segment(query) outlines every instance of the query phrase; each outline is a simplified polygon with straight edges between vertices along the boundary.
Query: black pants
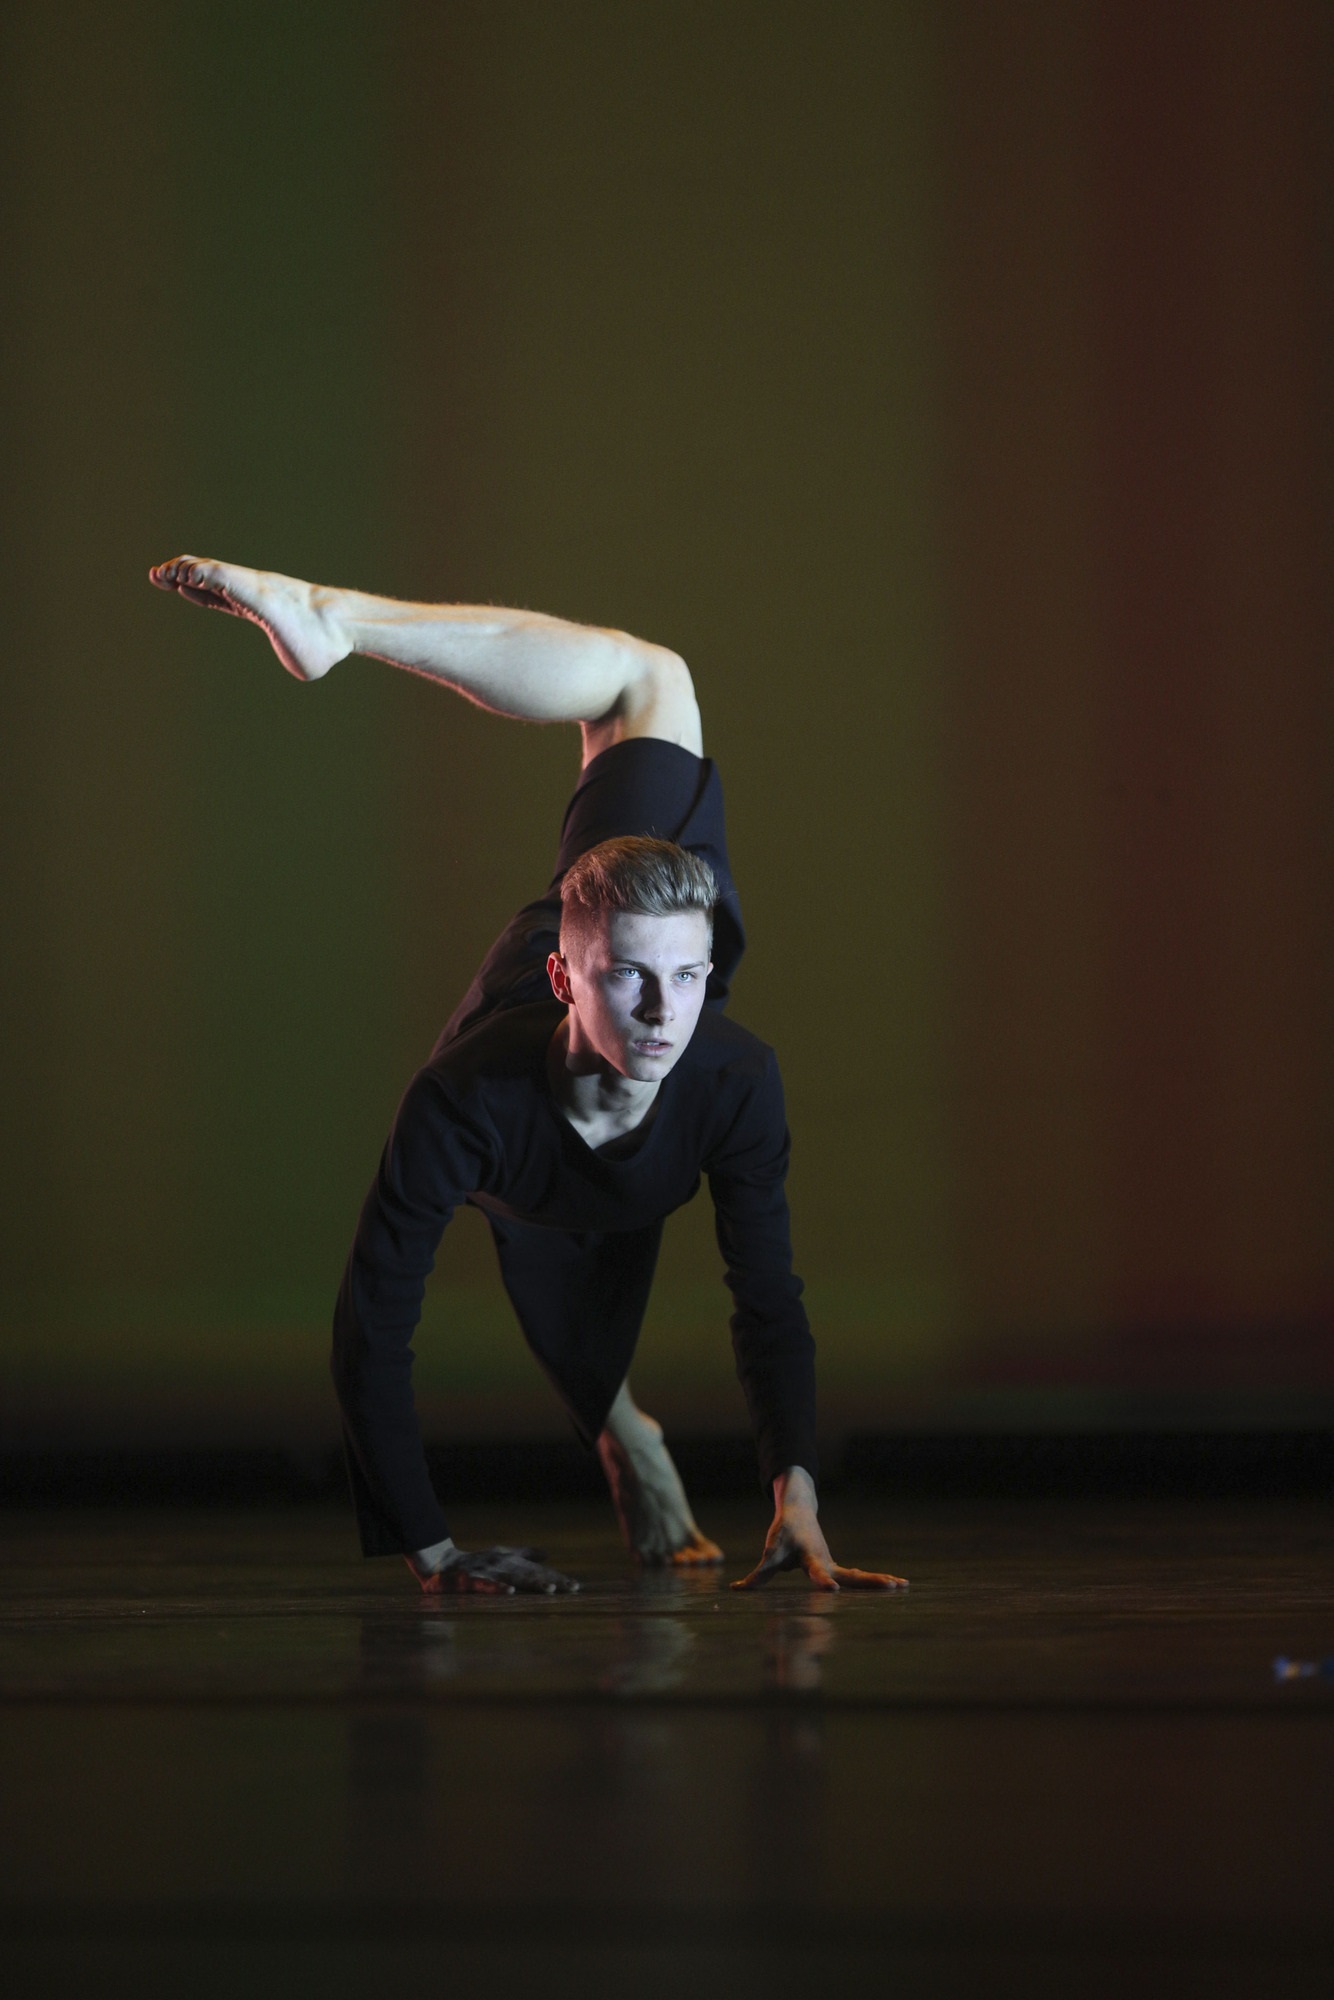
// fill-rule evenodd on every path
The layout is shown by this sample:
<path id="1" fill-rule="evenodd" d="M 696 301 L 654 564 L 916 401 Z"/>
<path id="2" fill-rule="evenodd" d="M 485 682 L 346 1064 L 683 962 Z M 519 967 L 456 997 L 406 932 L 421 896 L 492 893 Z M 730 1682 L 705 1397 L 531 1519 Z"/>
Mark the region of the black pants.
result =
<path id="1" fill-rule="evenodd" d="M 521 908 L 493 945 L 465 995 L 439 1037 L 435 1052 L 492 1012 L 552 997 L 546 967 L 549 954 L 558 948 L 561 882 L 566 871 L 580 855 L 607 839 L 639 834 L 673 841 L 702 857 L 713 868 L 721 895 L 714 917 L 713 967 L 706 990 L 706 1004 L 723 1008 L 745 944 L 739 901 L 728 862 L 722 782 L 713 762 L 659 738 L 632 738 L 601 752 L 585 767 L 565 813 L 554 874 L 544 894 Z"/>

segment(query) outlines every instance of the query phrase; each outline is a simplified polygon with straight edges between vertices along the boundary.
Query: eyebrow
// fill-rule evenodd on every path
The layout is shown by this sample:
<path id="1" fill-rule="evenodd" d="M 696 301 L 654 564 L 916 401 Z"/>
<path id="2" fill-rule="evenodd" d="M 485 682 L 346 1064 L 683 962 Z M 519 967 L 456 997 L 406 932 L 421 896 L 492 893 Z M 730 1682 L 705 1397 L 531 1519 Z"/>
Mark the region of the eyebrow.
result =
<path id="1" fill-rule="evenodd" d="M 639 970 L 649 970 L 644 962 L 631 959 L 627 957 L 616 957 L 611 962 L 614 968 L 623 966 Z M 677 971 L 701 969 L 706 964 L 706 960 L 699 959 L 680 963 L 673 969 Z"/>

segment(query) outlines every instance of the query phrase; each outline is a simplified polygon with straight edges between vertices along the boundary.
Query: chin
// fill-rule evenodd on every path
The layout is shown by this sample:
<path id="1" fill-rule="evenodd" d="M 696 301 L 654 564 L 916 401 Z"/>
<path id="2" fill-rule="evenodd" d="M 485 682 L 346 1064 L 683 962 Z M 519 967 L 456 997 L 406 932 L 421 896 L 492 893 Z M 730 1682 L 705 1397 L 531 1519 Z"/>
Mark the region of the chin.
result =
<path id="1" fill-rule="evenodd" d="M 678 1047 L 674 1047 L 661 1055 L 652 1055 L 633 1050 L 626 1051 L 623 1072 L 633 1080 L 642 1081 L 656 1080 L 666 1074 L 674 1065 L 680 1052 Z"/>

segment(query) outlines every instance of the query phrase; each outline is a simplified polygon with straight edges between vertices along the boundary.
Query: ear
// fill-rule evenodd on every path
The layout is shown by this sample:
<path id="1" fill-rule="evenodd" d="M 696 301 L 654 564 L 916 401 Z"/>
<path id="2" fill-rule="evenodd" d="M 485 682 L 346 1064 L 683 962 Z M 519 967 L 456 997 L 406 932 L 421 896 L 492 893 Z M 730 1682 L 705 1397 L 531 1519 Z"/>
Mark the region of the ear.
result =
<path id="1" fill-rule="evenodd" d="M 550 954 L 547 961 L 547 971 L 555 997 L 564 1004 L 573 1004 L 574 997 L 570 983 L 568 968 L 564 956 L 557 951 Z"/>

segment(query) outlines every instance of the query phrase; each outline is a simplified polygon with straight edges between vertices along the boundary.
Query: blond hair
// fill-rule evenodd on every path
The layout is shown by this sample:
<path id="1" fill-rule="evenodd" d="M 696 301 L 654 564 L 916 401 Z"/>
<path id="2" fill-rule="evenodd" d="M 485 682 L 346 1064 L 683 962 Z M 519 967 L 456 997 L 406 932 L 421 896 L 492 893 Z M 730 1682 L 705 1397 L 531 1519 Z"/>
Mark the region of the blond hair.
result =
<path id="1" fill-rule="evenodd" d="M 586 936 L 603 910 L 658 916 L 698 911 L 708 918 L 711 944 L 713 911 L 719 895 L 715 872 L 702 858 L 673 842 L 646 836 L 624 836 L 602 842 L 579 856 L 562 877 L 560 947 L 564 953 Z"/>

